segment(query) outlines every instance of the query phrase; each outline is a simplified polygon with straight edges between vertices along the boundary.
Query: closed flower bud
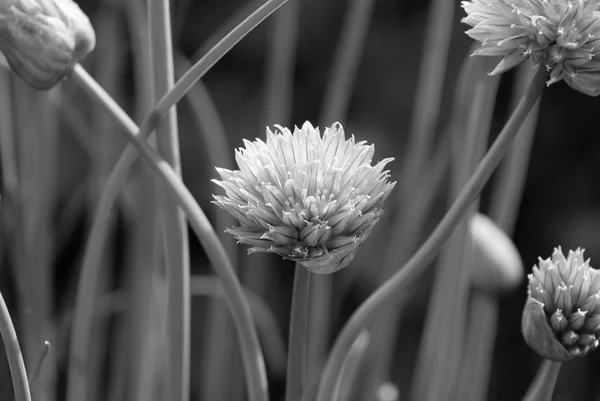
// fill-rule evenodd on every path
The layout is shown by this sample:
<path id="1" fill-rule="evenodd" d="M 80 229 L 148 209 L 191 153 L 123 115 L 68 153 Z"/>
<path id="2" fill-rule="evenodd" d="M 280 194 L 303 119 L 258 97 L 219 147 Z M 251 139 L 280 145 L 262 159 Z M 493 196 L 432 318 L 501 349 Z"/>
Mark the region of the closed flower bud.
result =
<path id="1" fill-rule="evenodd" d="M 88 18 L 73 0 L 0 0 L 0 49 L 4 54 L 12 70 L 30 85 L 36 89 L 49 89 L 71 72 L 72 67 L 77 63 L 95 47 L 95 34 Z"/>
<path id="2" fill-rule="evenodd" d="M 346 139 L 342 126 L 338 123 L 324 130 L 323 136 L 307 121 L 300 130 L 297 126 L 293 133 L 286 128 L 277 126 L 279 132 L 274 133 L 267 129 L 266 143 L 258 139 L 253 142 L 245 141 L 245 147 L 235 152 L 239 170 L 233 171 L 217 168 L 221 180 L 212 180 L 226 191 L 225 196 L 214 196 L 216 204 L 227 211 L 239 221 L 239 226 L 227 230 L 241 242 L 252 246 L 248 252 L 272 252 L 299 263 L 313 273 L 329 274 L 347 266 L 353 259 L 359 244 L 365 240 L 383 212 L 380 206 L 396 183 L 388 183 L 388 171 L 384 171 L 385 165 L 394 159 L 385 159 L 375 165 L 370 164 L 375 148 L 362 142 L 355 143 L 354 137 Z"/>
<path id="3" fill-rule="evenodd" d="M 524 276 L 523 265 L 519 253 L 511 239 L 488 217 L 480 213 L 476 213 L 469 219 L 469 227 L 473 249 L 473 260 L 472 283 L 476 289 L 495 293 L 499 293 L 512 291 L 518 287 Z"/>
<path id="4" fill-rule="evenodd" d="M 522 328 L 525 341 L 542 357 L 557 361 L 566 361 L 586 354 L 597 347 L 600 333 L 600 277 L 599 272 L 589 266 L 589 260 L 585 261 L 583 257 L 584 250 L 569 251 L 568 258 L 565 258 L 560 248 L 555 249 L 551 259 L 541 260 L 533 269 L 533 273 L 529 275 L 528 298 L 522 315 Z"/>

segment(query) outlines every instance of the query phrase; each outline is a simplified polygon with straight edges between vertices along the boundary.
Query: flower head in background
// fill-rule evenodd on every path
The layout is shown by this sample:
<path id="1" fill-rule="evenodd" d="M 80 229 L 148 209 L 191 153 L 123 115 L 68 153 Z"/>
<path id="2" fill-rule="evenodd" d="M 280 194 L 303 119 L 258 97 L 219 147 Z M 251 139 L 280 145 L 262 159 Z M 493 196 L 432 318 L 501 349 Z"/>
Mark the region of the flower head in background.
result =
<path id="1" fill-rule="evenodd" d="M 536 65 L 544 65 L 550 72 L 549 85 L 562 79 L 571 87 L 586 94 L 594 96 L 600 95 L 600 0 L 474 0 L 461 2 L 468 15 L 462 21 L 474 27 L 466 32 L 470 37 L 481 42 L 481 46 L 473 55 L 494 56 L 504 57 L 491 74 L 497 74 L 512 68 L 530 57 Z"/>
<path id="2" fill-rule="evenodd" d="M 528 298 L 522 317 L 522 327 L 525 340 L 539 355 L 545 358 L 558 361 L 565 361 L 581 356 L 598 347 L 600 332 L 600 272 L 590 267 L 589 260 L 585 261 L 583 255 L 584 250 L 570 251 L 566 259 L 560 248 L 555 248 L 551 258 L 544 260 L 540 258 L 538 266 L 534 266 L 533 273 L 529 275 Z"/>
<path id="3" fill-rule="evenodd" d="M 214 196 L 216 204 L 227 211 L 239 221 L 240 226 L 227 230 L 241 242 L 252 246 L 248 252 L 274 252 L 287 259 L 296 261 L 312 272 L 325 274 L 334 272 L 348 265 L 352 260 L 359 244 L 367 238 L 382 212 L 381 205 L 396 183 L 387 182 L 388 172 L 383 169 L 393 158 L 384 159 L 372 167 L 371 162 L 374 152 L 374 145 L 368 146 L 363 142 L 356 143 L 353 137 L 346 139 L 343 128 L 338 122 L 324 131 L 323 136 L 307 121 L 300 129 L 296 127 L 293 133 L 288 129 L 276 125 L 278 131 L 272 132 L 268 127 L 266 143 L 259 139 L 253 142 L 244 140 L 245 147 L 236 151 L 236 159 L 240 170 L 217 169 L 222 181 L 212 180 L 226 191 L 226 196 Z"/>
<path id="4" fill-rule="evenodd" d="M 4 54 L 12 70 L 30 85 L 36 89 L 49 89 L 70 73 L 72 68 L 95 47 L 95 34 L 88 18 L 72 0 L 0 0 L 0 49 Z"/>

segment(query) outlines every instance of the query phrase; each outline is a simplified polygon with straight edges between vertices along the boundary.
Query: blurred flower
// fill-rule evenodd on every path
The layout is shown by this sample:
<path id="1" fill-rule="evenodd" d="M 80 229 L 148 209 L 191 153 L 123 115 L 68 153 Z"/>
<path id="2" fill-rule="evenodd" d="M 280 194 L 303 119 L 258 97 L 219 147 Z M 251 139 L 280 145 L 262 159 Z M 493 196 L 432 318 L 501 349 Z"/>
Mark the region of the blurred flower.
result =
<path id="1" fill-rule="evenodd" d="M 524 270 L 520 255 L 516 247 L 510 237 L 488 217 L 480 213 L 475 213 L 469 220 L 469 229 L 473 246 L 473 253 L 471 279 L 474 287 L 489 293 L 499 293 L 513 291 L 520 285 L 524 275 Z"/>
<path id="2" fill-rule="evenodd" d="M 461 2 L 468 15 L 462 21 L 474 27 L 466 32 L 471 38 L 481 41 L 482 45 L 473 55 L 494 56 L 504 57 L 491 74 L 501 73 L 519 64 L 530 57 L 536 65 L 543 64 L 550 72 L 550 79 L 548 85 L 564 79 L 570 87 L 589 95 L 596 96 L 600 95 L 600 23 L 599 0 L 474 0 Z"/>
<path id="3" fill-rule="evenodd" d="M 555 248 L 551 259 L 539 260 L 539 266 L 534 266 L 533 273 L 529 275 L 528 298 L 522 317 L 522 328 L 525 340 L 541 357 L 557 361 L 565 361 L 584 355 L 598 346 L 598 337 L 600 333 L 600 273 L 589 266 L 589 259 L 584 261 L 582 248 L 570 252 L 566 260 L 560 248 Z"/>
<path id="4" fill-rule="evenodd" d="M 325 130 L 323 136 L 307 121 L 300 129 L 296 127 L 293 134 L 286 128 L 276 126 L 279 132 L 273 133 L 268 127 L 266 143 L 259 139 L 253 142 L 244 140 L 245 147 L 236 151 L 236 159 L 240 170 L 233 171 L 217 168 L 222 181 L 212 180 L 226 191 L 226 196 L 214 196 L 216 204 L 227 211 L 239 221 L 240 226 L 228 229 L 240 242 L 251 245 L 249 252 L 274 252 L 287 259 L 297 261 L 311 272 L 328 274 L 347 266 L 352 260 L 359 244 L 367 238 L 382 212 L 380 206 L 396 183 L 387 183 L 388 171 L 383 171 L 386 164 L 394 159 L 388 158 L 371 167 L 371 159 L 374 153 L 374 145 L 368 146 L 363 142 L 355 143 L 354 137 L 346 140 L 343 128 L 338 122 Z"/>
<path id="5" fill-rule="evenodd" d="M 95 47 L 95 34 L 88 18 L 72 0 L 0 0 L 0 49 L 4 54 L 12 70 L 31 86 L 37 89 L 49 89 L 70 72 L 73 66 L 77 63 Z"/>

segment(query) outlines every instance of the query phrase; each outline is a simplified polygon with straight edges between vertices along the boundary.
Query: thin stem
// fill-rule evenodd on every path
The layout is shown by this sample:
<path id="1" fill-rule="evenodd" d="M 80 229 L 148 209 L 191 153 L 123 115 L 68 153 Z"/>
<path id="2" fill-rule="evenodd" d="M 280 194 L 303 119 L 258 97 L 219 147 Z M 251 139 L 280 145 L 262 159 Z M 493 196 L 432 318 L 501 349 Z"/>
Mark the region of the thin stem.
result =
<path id="1" fill-rule="evenodd" d="M 100 197 L 87 242 L 79 286 L 78 285 L 72 340 L 70 344 L 69 386 L 83 384 L 86 379 L 76 366 L 80 366 L 78 362 L 86 360 L 85 356 L 89 346 L 91 334 L 91 325 L 95 300 L 87 295 L 94 284 L 98 275 L 99 264 L 92 262 L 98 259 L 102 248 L 97 244 L 103 244 L 112 207 L 129 168 L 136 159 L 138 155 L 134 145 L 128 144 L 108 178 Z M 149 136 L 161 118 L 164 111 L 160 112 L 158 107 L 146 119 L 142 124 L 141 130 L 100 86 L 96 84 L 90 76 L 80 65 L 76 65 L 73 71 L 73 78 L 116 119 L 128 135 L 145 137 Z M 225 54 L 238 42 L 284 2 L 271 0 L 259 8 L 212 48 L 194 67 L 194 79 L 199 79 Z M 188 70 L 188 86 L 196 81 L 190 81 L 190 73 Z"/>
<path id="2" fill-rule="evenodd" d="M 288 356 L 288 362 L 286 388 L 286 401 L 300 401 L 305 390 L 306 376 L 306 350 L 307 328 L 307 317 L 310 288 L 310 278 L 311 274 L 303 267 L 296 262 L 292 299 L 290 321 Z"/>
<path id="3" fill-rule="evenodd" d="M 44 360 L 45 361 L 51 350 L 51 343 L 48 341 L 44 341 L 44 344 L 42 352 L 35 366 L 30 380 L 33 382 L 37 379 L 39 378 L 41 371 Z"/>
<path id="4" fill-rule="evenodd" d="M 421 166 L 429 160 L 429 154 L 439 116 L 446 69 L 454 20 L 453 16 L 455 6 L 455 2 L 447 0 L 435 0 L 430 7 L 425 32 L 425 39 L 422 47 L 421 66 L 416 89 L 416 95 L 410 129 L 409 146 L 407 152 L 407 160 L 403 168 L 403 178 L 399 181 L 405 184 L 397 194 L 400 199 L 410 193 L 415 181 L 420 179 Z"/>
<path id="5" fill-rule="evenodd" d="M 188 235 L 185 217 L 172 197 L 160 196 L 160 212 L 163 230 L 163 236 L 168 283 L 168 302 L 167 313 L 169 369 L 167 369 L 168 380 L 166 393 L 171 401 L 189 401 L 190 361 L 190 308 L 189 283 L 190 269 Z M 169 0 L 149 0 L 148 5 L 148 32 L 150 40 L 148 44 L 151 56 L 153 78 L 150 82 L 155 98 L 164 95 L 174 87 L 174 73 Z M 181 176 L 181 168 L 176 109 L 171 105 L 163 111 L 166 113 L 156 128 L 157 150 L 177 173 Z"/>
<path id="6" fill-rule="evenodd" d="M 338 374 L 342 367 L 345 357 L 356 338 L 367 325 L 376 318 L 377 312 L 391 300 L 395 295 L 403 293 L 409 285 L 414 282 L 438 253 L 442 245 L 448 238 L 471 204 L 479 194 L 504 155 L 522 123 L 540 95 L 549 73 L 542 67 L 537 72 L 524 96 L 515 111 L 482 161 L 449 210 L 427 240 L 404 266 L 387 281 L 358 308 L 346 324 L 338 337 L 331 353 L 320 384 L 317 401 L 328 401 L 332 399 Z"/>
<path id="7" fill-rule="evenodd" d="M 466 346 L 458 388 L 457 400 L 473 401 L 485 399 L 487 393 L 492 364 L 494 344 L 499 310 L 498 299 L 495 294 L 485 293 L 480 291 L 476 291 L 471 294 L 469 317 L 466 340 Z M 488 210 L 488 215 L 508 236 L 512 236 L 514 225 L 516 221 L 523 192 L 536 125 L 540 102 L 539 98 L 535 105 L 522 125 L 518 135 L 511 145 L 510 149 L 501 164 L 498 168 Z M 519 67 L 518 76 L 514 84 L 512 100 L 512 106 L 516 105 L 526 84 L 533 74 L 529 64 L 524 64 Z"/>
<path id="8" fill-rule="evenodd" d="M 344 23 L 331 70 L 324 96 L 324 104 L 320 123 L 324 127 L 330 125 L 336 121 L 345 120 L 349 103 L 354 86 L 354 80 L 363 52 L 366 39 L 368 34 L 375 0 L 351 0 L 344 19 Z"/>
<path id="9" fill-rule="evenodd" d="M 31 401 L 30 390 L 25 366 L 22 353 L 20 347 L 14 326 L 11 319 L 7 306 L 1 293 L 0 294 L 0 334 L 3 340 L 12 377 L 15 396 L 15 401 Z"/>
<path id="10" fill-rule="evenodd" d="M 257 330 L 264 346 L 265 356 L 271 372 L 278 377 L 285 373 L 287 356 L 284 339 L 282 334 L 279 328 L 277 320 L 273 312 L 261 297 L 251 290 L 244 288 L 245 295 L 248 301 Z M 205 275 L 191 275 L 191 296 L 206 296 L 225 299 L 225 295 L 219 278 Z"/>
<path id="11" fill-rule="evenodd" d="M 553 361 L 546 359 L 544 359 L 541 364 L 536 375 L 525 396 L 522 401 L 551 401 L 555 386 L 562 363 L 562 362 Z"/>
<path id="12" fill-rule="evenodd" d="M 464 354 L 463 350 L 468 307 L 472 265 L 471 260 L 472 241 L 470 236 L 468 219 L 464 218 L 454 229 L 450 238 L 444 246 L 437 264 L 432 290 L 415 369 L 415 377 L 412 388 L 412 399 L 420 399 L 429 400 L 442 399 L 455 388 Z M 499 80 L 499 76 L 489 77 L 487 73 L 491 58 L 469 58 L 464 69 L 465 75 L 470 72 L 469 81 L 471 88 L 460 97 L 452 144 L 451 200 L 455 198 L 466 183 L 484 154 L 487 144 Z M 467 215 L 471 216 L 479 209 L 477 200 L 470 207 Z M 444 332 L 443 337 L 438 334 Z"/>
<path id="13" fill-rule="evenodd" d="M 369 31 L 375 0 L 351 0 L 345 13 L 343 27 L 336 47 L 334 59 L 327 82 L 319 124 L 323 129 L 337 121 L 345 121 L 347 117 L 347 112 L 354 87 L 355 77 L 363 54 L 364 46 Z M 311 330 L 308 342 L 307 364 L 309 373 L 309 399 L 313 399 L 317 387 L 312 383 L 317 383 L 324 363 L 331 334 L 331 321 L 334 289 L 333 276 L 328 275 L 318 277 L 313 280 L 311 291 L 311 301 L 309 314 Z"/>
<path id="14" fill-rule="evenodd" d="M 271 14 L 284 4 L 288 0 L 270 0 L 262 6 L 235 28 L 213 48 L 198 62 L 183 75 L 175 84 L 159 101 L 141 126 L 141 131 L 142 135 L 147 136 L 146 132 L 151 133 L 167 110 L 178 102 L 201 77 L 235 45 L 253 29 Z"/>
<path id="15" fill-rule="evenodd" d="M 266 88 L 266 96 L 265 119 L 268 124 L 278 123 L 285 125 L 290 123 L 293 98 L 294 76 L 294 69 L 296 57 L 296 49 L 298 21 L 299 17 L 300 0 L 291 0 L 272 18 L 272 30 L 267 57 Z"/>
<path id="16" fill-rule="evenodd" d="M 155 171 L 161 179 L 171 196 L 176 199 L 188 218 L 189 223 L 200 241 L 217 273 L 222 280 L 223 289 L 227 295 L 226 300 L 232 312 L 240 341 L 250 401 L 268 401 L 266 375 L 263 357 L 249 307 L 246 301 L 240 284 L 224 249 L 206 216 L 177 174 L 154 150 L 143 138 L 136 134 L 138 130 L 136 126 L 114 101 L 89 75 L 80 65 L 75 67 L 73 77 L 82 88 L 95 100 L 103 104 L 113 117 L 117 118 L 126 127 L 130 126 L 129 120 L 135 126 L 125 132 L 128 138 L 140 152 L 143 158 Z"/>

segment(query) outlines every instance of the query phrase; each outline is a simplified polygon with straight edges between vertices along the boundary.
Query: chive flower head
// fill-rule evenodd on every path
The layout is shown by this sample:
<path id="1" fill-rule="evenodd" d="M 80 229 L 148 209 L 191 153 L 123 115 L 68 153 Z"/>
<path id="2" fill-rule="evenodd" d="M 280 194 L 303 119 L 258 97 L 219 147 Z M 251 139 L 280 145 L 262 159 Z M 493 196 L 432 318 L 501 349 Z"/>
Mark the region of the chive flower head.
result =
<path id="1" fill-rule="evenodd" d="M 228 229 L 241 243 L 250 245 L 249 252 L 273 252 L 287 259 L 298 262 L 311 272 L 325 274 L 334 272 L 348 265 L 353 259 L 359 244 L 365 240 L 383 212 L 380 207 L 396 183 L 388 183 L 389 174 L 383 169 L 393 158 L 387 158 L 371 166 L 375 146 L 356 141 L 353 136 L 346 140 L 343 127 L 337 122 L 322 134 L 308 122 L 300 128 L 296 127 L 293 132 L 279 125 L 273 133 L 268 127 L 266 140 L 244 141 L 245 148 L 236 149 L 236 160 L 240 170 L 216 169 L 222 180 L 212 180 L 226 191 L 226 196 L 214 196 L 216 204 L 227 211 L 239 222 L 239 226 Z"/>
<path id="2" fill-rule="evenodd" d="M 552 257 L 544 260 L 540 258 L 538 265 L 533 267 L 533 273 L 529 275 L 528 296 L 522 319 L 522 327 L 525 340 L 539 355 L 545 358 L 558 361 L 565 361 L 581 356 L 598 347 L 600 332 L 600 273 L 589 266 L 589 259 L 584 261 L 583 250 L 570 251 L 566 259 L 559 246 L 554 250 Z"/>
<path id="3" fill-rule="evenodd" d="M 463 22 L 473 27 L 465 33 L 481 43 L 481 47 L 475 51 L 473 55 L 491 56 L 502 56 L 503 58 L 491 74 L 497 74 L 508 70 L 530 58 L 537 67 L 542 65 L 550 71 L 550 79 L 548 85 L 563 80 L 574 89 L 592 96 L 600 95 L 600 0 L 473 0 L 461 2 L 467 14 Z"/>

